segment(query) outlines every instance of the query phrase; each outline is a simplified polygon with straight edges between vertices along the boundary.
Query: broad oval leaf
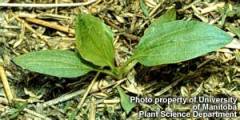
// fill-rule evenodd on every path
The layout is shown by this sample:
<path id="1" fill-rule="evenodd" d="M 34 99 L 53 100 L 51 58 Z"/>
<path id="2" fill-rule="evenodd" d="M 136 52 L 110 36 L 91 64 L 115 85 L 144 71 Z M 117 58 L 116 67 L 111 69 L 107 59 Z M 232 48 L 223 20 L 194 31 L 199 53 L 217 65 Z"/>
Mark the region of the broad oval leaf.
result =
<path id="1" fill-rule="evenodd" d="M 205 54 L 220 48 L 224 46 L 233 39 L 226 33 L 220 29 L 214 26 L 205 23 L 194 21 L 183 21 L 179 20 L 179 21 L 168 22 L 163 24 L 156 25 L 148 28 L 145 33 L 137 47 L 134 53 L 133 59 L 135 59 L 142 64 L 146 66 L 152 66 L 156 65 L 165 64 L 175 63 L 188 60 Z"/>
<path id="2" fill-rule="evenodd" d="M 84 64 L 76 53 L 70 51 L 62 50 L 45 50 L 43 51 L 32 52 L 16 57 L 14 60 L 15 63 L 25 69 L 32 70 L 30 71 L 38 72 L 44 74 L 60 77 L 64 77 L 69 78 L 81 76 L 87 73 L 92 70 L 91 68 Z"/>
<path id="3" fill-rule="evenodd" d="M 110 66 L 112 67 L 114 63 L 114 55 L 113 38 L 113 34 L 111 30 L 108 26 L 105 25 L 103 21 L 91 15 L 85 14 L 81 14 L 77 16 L 76 23 L 75 32 L 76 30 L 76 46 L 79 51 L 79 52 L 84 59 L 91 62 L 96 65 L 103 66 Z"/>

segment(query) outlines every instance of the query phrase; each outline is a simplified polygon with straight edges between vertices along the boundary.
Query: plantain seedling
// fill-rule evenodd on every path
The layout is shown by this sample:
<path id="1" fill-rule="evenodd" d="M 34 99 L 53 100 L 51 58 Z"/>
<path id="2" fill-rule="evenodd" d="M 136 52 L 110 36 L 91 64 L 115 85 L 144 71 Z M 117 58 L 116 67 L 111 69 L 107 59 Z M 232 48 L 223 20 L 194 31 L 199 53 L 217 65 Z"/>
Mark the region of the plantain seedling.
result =
<path id="1" fill-rule="evenodd" d="M 116 66 L 114 61 L 115 53 L 113 42 L 114 38 L 114 35 L 110 28 L 101 20 L 89 14 L 81 14 L 76 17 L 75 27 L 76 39 L 76 46 L 77 52 L 73 52 L 68 50 L 47 50 L 28 53 L 17 57 L 14 60 L 15 63 L 23 68 L 36 72 L 53 76 L 70 78 L 77 77 L 84 75 L 91 71 L 99 71 L 119 79 L 123 78 L 135 65 L 137 62 L 145 66 L 152 66 L 176 63 L 192 59 L 216 50 L 228 44 L 232 39 L 229 35 L 222 30 L 209 24 L 196 21 L 190 21 L 176 20 L 176 13 L 174 9 L 172 9 L 151 23 L 149 27 L 145 31 L 134 51 L 132 56 L 128 59 L 126 63 L 120 66 Z"/>

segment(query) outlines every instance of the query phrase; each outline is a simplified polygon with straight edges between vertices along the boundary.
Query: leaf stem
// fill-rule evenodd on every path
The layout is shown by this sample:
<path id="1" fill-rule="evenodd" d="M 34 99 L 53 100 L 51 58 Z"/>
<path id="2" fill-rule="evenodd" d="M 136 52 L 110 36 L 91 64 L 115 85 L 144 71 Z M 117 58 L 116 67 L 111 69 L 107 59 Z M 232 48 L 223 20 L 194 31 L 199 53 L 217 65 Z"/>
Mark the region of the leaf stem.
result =
<path id="1" fill-rule="evenodd" d="M 93 70 L 99 72 L 104 73 L 113 77 L 117 79 L 120 79 L 135 66 L 137 62 L 138 61 L 134 60 L 133 56 L 132 58 L 128 59 L 123 66 L 117 67 L 111 67 L 111 70 L 97 69 L 95 69 Z"/>
<path id="2" fill-rule="evenodd" d="M 99 72 L 104 73 L 113 77 L 117 78 L 117 76 L 112 72 L 108 70 L 99 69 L 95 69 L 93 70 Z"/>
<path id="3" fill-rule="evenodd" d="M 128 59 L 124 65 L 119 68 L 119 72 L 120 76 L 122 76 L 131 70 L 137 63 L 136 59 L 135 61 L 134 58 L 129 58 L 131 59 Z"/>

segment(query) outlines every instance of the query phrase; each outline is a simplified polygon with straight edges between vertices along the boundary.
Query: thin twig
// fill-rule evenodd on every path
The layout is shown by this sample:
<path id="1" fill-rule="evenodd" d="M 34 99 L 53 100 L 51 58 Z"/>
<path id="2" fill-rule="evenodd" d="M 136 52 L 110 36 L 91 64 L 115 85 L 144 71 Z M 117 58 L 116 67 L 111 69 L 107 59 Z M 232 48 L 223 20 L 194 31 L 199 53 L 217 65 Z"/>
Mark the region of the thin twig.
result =
<path id="1" fill-rule="evenodd" d="M 59 103 L 64 102 L 73 98 L 80 95 L 81 94 L 85 92 L 85 90 L 79 90 L 77 91 L 76 91 L 72 93 L 66 94 L 54 99 L 48 101 L 44 103 L 43 102 L 43 107 L 51 106 Z M 89 92 L 92 93 L 97 92 L 101 90 L 106 89 L 112 86 L 118 85 L 125 81 L 127 79 L 123 79 L 121 80 L 120 80 L 116 82 L 102 88 L 97 90 L 91 91 Z"/>
<path id="2" fill-rule="evenodd" d="M 42 40 L 50 49 L 51 47 L 46 38 L 44 37 L 36 31 L 27 23 L 23 20 L 14 14 L 12 12 L 12 14 L 16 20 L 20 22 L 29 30 L 39 37 L 41 41 Z"/>
<path id="3" fill-rule="evenodd" d="M 93 97 L 92 100 L 90 104 L 89 116 L 89 120 L 95 120 L 96 118 L 95 119 L 96 115 L 96 102 Z"/>
<path id="4" fill-rule="evenodd" d="M 78 110 L 82 107 L 83 103 L 85 100 L 88 94 L 92 88 L 98 77 L 100 73 L 101 72 L 98 72 L 93 79 L 87 89 L 87 90 L 84 95 L 77 107 Z"/>
<path id="5" fill-rule="evenodd" d="M 50 100 L 44 103 L 43 102 L 43 107 L 45 107 L 53 105 L 66 101 L 75 97 L 85 92 L 83 91 L 85 90 L 78 90 L 78 91 L 68 94 L 60 96 L 60 97 Z"/>
<path id="6" fill-rule="evenodd" d="M 161 1 L 150 13 L 149 16 L 153 16 L 155 14 L 153 13 L 157 13 L 156 12 L 161 6 L 165 1 L 166 0 Z"/>
<path id="7" fill-rule="evenodd" d="M 27 17 L 25 20 L 28 22 L 29 22 L 43 26 L 58 30 L 59 31 L 60 31 L 71 34 L 71 35 L 75 35 L 75 33 L 74 29 L 72 29 L 68 27 L 63 26 L 53 23 L 46 21 L 40 19 Z M 132 40 L 137 40 L 141 39 L 137 36 L 129 33 L 119 33 L 122 35 L 126 37 L 131 39 Z"/>
<path id="8" fill-rule="evenodd" d="M 5 94 L 9 103 L 11 104 L 13 100 L 13 96 L 8 82 L 4 69 L 0 64 L 0 77 L 2 81 L 4 89 Z"/>
<path id="9" fill-rule="evenodd" d="M 220 8 L 223 8 L 225 6 L 225 2 L 221 2 L 217 3 L 213 4 L 215 5 L 210 5 L 210 6 L 201 10 L 201 14 L 203 14 L 211 12 L 216 10 Z"/>
<path id="10" fill-rule="evenodd" d="M 199 74 L 191 72 L 187 74 L 187 75 L 180 78 L 175 81 L 166 87 L 164 88 L 160 91 L 154 94 L 154 96 L 160 96 L 166 92 L 174 87 L 180 82 L 185 79 L 189 77 L 194 77 L 198 75 Z"/>
<path id="11" fill-rule="evenodd" d="M 89 5 L 97 1 L 95 0 L 89 0 L 91 1 L 76 3 L 67 3 L 51 4 L 35 4 L 19 3 L 2 3 L 1 2 L 0 7 L 18 7 L 33 8 L 48 8 L 63 7 L 73 7 L 84 6 Z"/>
<path id="12" fill-rule="evenodd" d="M 33 18 L 26 18 L 25 20 L 29 22 L 37 24 L 48 27 L 54 29 L 64 32 L 72 34 L 75 34 L 75 31 L 74 30 L 67 27 L 63 26 L 53 23 L 39 19 Z"/>
<path id="13" fill-rule="evenodd" d="M 140 39 L 141 38 L 137 36 L 129 33 L 123 33 L 119 34 L 122 35 L 134 41 L 139 41 Z"/>
<path id="14" fill-rule="evenodd" d="M 22 110 L 30 114 L 45 120 L 51 120 L 51 119 L 47 117 L 36 112 L 26 108 L 25 108 Z"/>
<path id="15" fill-rule="evenodd" d="M 195 0 L 195 1 L 188 5 L 177 11 L 181 12 L 189 8 L 191 8 L 191 6 L 196 4 L 202 0 Z"/>
<path id="16" fill-rule="evenodd" d="M 160 91 L 154 94 L 154 96 L 160 96 L 169 90 L 174 87 L 185 78 L 183 77 L 175 81 Z"/>

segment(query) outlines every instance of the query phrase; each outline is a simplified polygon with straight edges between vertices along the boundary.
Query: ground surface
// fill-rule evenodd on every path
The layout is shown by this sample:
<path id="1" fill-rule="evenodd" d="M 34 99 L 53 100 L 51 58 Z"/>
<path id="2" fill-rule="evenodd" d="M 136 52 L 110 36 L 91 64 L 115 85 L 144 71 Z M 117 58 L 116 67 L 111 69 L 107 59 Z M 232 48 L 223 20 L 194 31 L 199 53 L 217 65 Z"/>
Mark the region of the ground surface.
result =
<path id="1" fill-rule="evenodd" d="M 153 111 L 160 108 L 163 110 L 190 110 L 191 106 L 178 104 L 169 105 L 139 104 L 127 115 L 121 107 L 119 95 L 115 86 L 121 86 L 129 96 L 160 97 L 179 96 L 183 97 L 204 96 L 227 97 L 233 96 L 240 99 L 240 64 L 239 51 L 240 45 L 239 41 L 240 33 L 240 3 L 236 0 L 179 0 L 145 0 L 144 4 L 146 9 L 140 6 L 140 0 L 99 0 L 89 5 L 79 7 L 43 9 L 37 8 L 1 8 L 0 15 L 0 62 L 4 67 L 14 98 L 14 105 L 9 105 L 3 91 L 3 84 L 0 83 L 0 119 L 4 120 L 13 119 L 23 120 L 52 119 L 60 120 L 87 119 L 94 116 L 99 120 L 137 119 L 138 111 Z M 83 97 L 96 73 L 93 72 L 82 77 L 72 79 L 58 78 L 44 75 L 24 70 L 17 66 L 11 61 L 14 57 L 28 52 L 49 49 L 74 49 L 74 36 L 73 32 L 75 16 L 81 12 L 91 13 L 105 21 L 105 23 L 111 27 L 115 33 L 115 46 L 117 54 L 117 64 L 121 64 L 130 55 L 133 48 L 138 42 L 144 31 L 151 21 L 161 15 L 170 7 L 175 7 L 177 11 L 177 19 L 192 20 L 196 20 L 213 24 L 226 31 L 234 37 L 234 44 L 231 44 L 215 52 L 209 54 L 183 63 L 167 65 L 155 67 L 145 67 L 138 65 L 123 80 L 116 80 L 102 74 L 94 84 L 77 114 L 76 109 Z M 72 3 L 76 0 L 51 0 L 47 1 L 37 0 L 13 0 L 10 2 L 23 3 Z M 52 27 L 45 24 L 39 24 L 43 21 L 52 25 Z M 147 10 L 149 17 L 145 16 L 144 10 Z M 231 119 L 239 120 L 239 117 Z M 35 20 L 42 20 L 40 23 Z M 61 26 L 59 29 L 56 25 Z"/>

